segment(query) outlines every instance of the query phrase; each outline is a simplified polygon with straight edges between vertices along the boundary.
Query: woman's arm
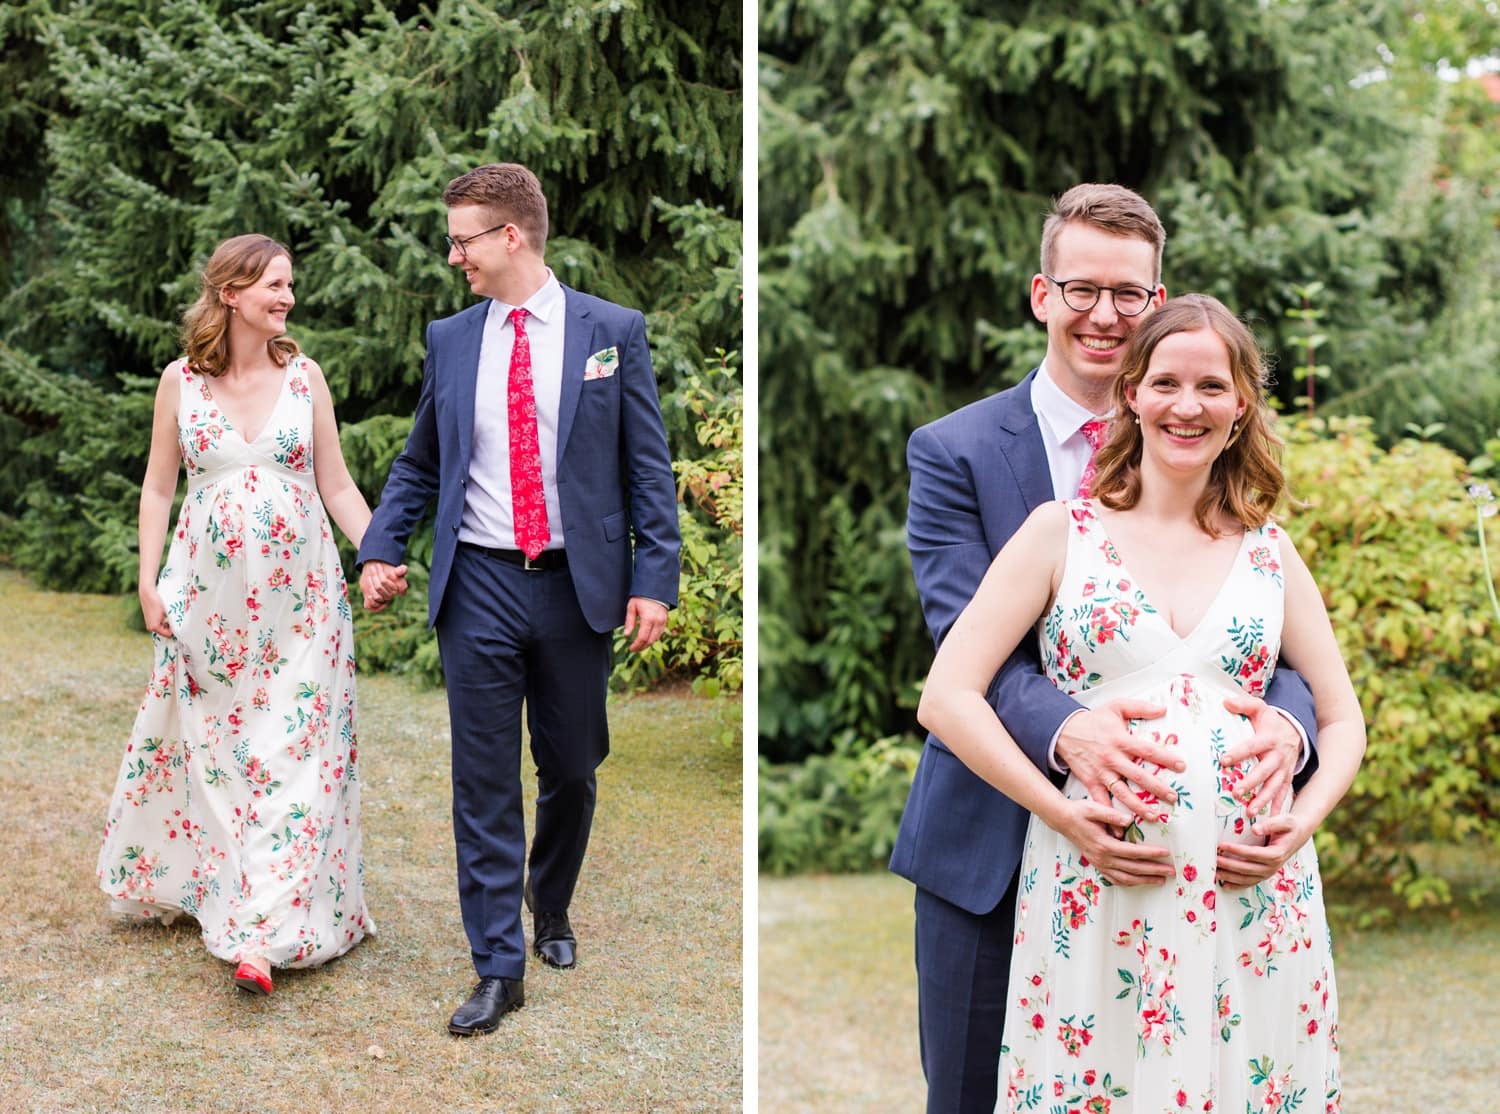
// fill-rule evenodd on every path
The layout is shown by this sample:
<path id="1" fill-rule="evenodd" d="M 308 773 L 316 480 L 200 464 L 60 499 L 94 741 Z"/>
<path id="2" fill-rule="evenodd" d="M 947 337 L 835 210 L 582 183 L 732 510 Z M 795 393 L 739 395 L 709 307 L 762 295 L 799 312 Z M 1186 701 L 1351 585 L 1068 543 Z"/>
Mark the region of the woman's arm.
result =
<path id="1" fill-rule="evenodd" d="M 319 494 L 330 516 L 357 549 L 371 520 L 371 511 L 362 493 L 353 480 L 343 458 L 331 394 L 319 364 L 305 357 L 313 405 L 314 471 Z"/>
<path id="2" fill-rule="evenodd" d="M 1280 659 L 1301 673 L 1311 690 L 1317 713 L 1318 769 L 1295 797 L 1290 812 L 1252 823 L 1255 831 L 1269 839 L 1264 847 L 1224 843 L 1219 847 L 1218 872 L 1221 885 L 1250 886 L 1271 876 L 1302 847 L 1349 789 L 1365 751 L 1366 736 L 1361 707 L 1346 668 L 1320 592 L 1305 563 L 1283 531 L 1280 549 L 1285 580 L 1285 607 Z"/>
<path id="3" fill-rule="evenodd" d="M 166 610 L 156 585 L 177 483 L 181 452 L 179 445 L 177 415 L 180 393 L 181 366 L 175 360 L 162 373 L 155 399 L 149 455 L 140 497 L 138 521 L 138 594 L 147 630 L 171 638 L 172 631 L 166 617 Z"/>
<path id="4" fill-rule="evenodd" d="M 986 693 L 1000 666 L 1050 606 L 1064 566 L 1069 520 L 1064 505 L 1052 502 L 1037 509 L 995 558 L 974 596 L 943 640 L 919 700 L 918 720 L 977 775 L 1048 824 L 1085 853 L 1111 881 L 1126 884 L 1160 881 L 1172 874 L 1167 848 L 1127 843 L 1115 838 L 1109 828 L 1127 826 L 1131 817 L 1089 799 L 1071 800 L 1063 795 L 1019 747 L 986 700 Z"/>

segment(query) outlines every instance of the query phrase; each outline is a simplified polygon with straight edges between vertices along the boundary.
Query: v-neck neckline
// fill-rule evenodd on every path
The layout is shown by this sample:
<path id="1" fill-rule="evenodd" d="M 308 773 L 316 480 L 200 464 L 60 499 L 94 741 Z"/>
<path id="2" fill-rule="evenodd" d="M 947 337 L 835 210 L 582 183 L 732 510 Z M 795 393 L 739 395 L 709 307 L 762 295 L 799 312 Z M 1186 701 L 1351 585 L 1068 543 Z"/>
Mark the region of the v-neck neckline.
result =
<path id="1" fill-rule="evenodd" d="M 227 430 L 233 433 L 247 448 L 252 447 L 260 441 L 273 424 L 273 420 L 281 407 L 292 372 L 294 362 L 300 357 L 294 356 L 288 359 L 272 408 L 268 413 L 261 428 L 253 439 L 247 438 L 236 423 L 232 421 L 222 405 L 208 388 L 208 378 L 194 368 L 193 374 L 198 378 L 200 389 L 218 414 Z"/>
<path id="2" fill-rule="evenodd" d="M 1167 617 L 1166 613 L 1156 606 L 1147 594 L 1143 583 L 1131 572 L 1118 545 L 1105 527 L 1104 521 L 1091 507 L 1089 513 L 1103 539 L 1113 551 L 1119 562 L 1118 566 L 1122 574 L 1135 584 L 1141 600 L 1152 606 L 1148 614 L 1154 615 L 1165 629 L 1181 643 L 1188 643 L 1203 629 L 1204 625 L 1216 609 L 1222 596 L 1232 580 L 1252 537 L 1260 532 L 1244 529 L 1239 543 L 1224 575 L 1201 615 L 1191 630 L 1186 634 L 1180 634 Z"/>

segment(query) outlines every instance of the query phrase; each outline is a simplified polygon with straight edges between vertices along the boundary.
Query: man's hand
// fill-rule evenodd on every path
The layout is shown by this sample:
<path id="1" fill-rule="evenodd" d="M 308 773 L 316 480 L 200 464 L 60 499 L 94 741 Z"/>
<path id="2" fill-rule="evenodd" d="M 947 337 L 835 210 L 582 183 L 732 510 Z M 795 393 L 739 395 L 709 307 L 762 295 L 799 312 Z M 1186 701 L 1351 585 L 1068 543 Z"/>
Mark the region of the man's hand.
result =
<path id="1" fill-rule="evenodd" d="M 1055 748 L 1056 757 L 1080 780 L 1098 806 L 1110 806 L 1111 794 L 1141 820 L 1156 820 L 1161 815 L 1160 805 L 1151 803 L 1151 799 L 1174 804 L 1176 795 L 1164 779 L 1148 772 L 1140 763 L 1181 772 L 1187 767 L 1179 751 L 1128 731 L 1129 722 L 1134 719 L 1152 719 L 1165 714 L 1163 706 L 1136 700 L 1117 700 L 1071 716 L 1063 726 Z"/>
<path id="2" fill-rule="evenodd" d="M 623 631 L 628 638 L 634 630 L 636 636 L 628 648 L 632 652 L 639 652 L 657 641 L 664 632 L 669 610 L 659 602 L 641 597 L 631 597 L 628 602 Z"/>
<path id="3" fill-rule="evenodd" d="M 397 595 L 404 595 L 408 588 L 406 577 L 407 565 L 394 566 L 378 560 L 370 560 L 363 563 L 359 584 L 366 609 L 373 612 L 384 609 Z"/>
<path id="4" fill-rule="evenodd" d="M 1236 786 L 1236 797 L 1245 805 L 1247 816 L 1278 816 L 1283 812 L 1291 790 L 1293 774 L 1302 751 L 1302 739 L 1286 717 L 1259 698 L 1248 696 L 1235 696 L 1224 699 L 1225 710 L 1247 717 L 1253 734 L 1226 750 L 1220 762 L 1225 767 L 1237 765 L 1252 757 L 1258 762 Z"/>
<path id="5" fill-rule="evenodd" d="M 1255 833 L 1269 837 L 1266 845 L 1223 843 L 1219 845 L 1216 863 L 1217 884 L 1228 887 L 1250 887 L 1273 876 L 1310 838 L 1312 831 L 1293 815 L 1289 813 L 1256 822 L 1254 829 Z"/>
<path id="6" fill-rule="evenodd" d="M 1066 801 L 1065 811 L 1057 826 L 1059 833 L 1081 851 L 1085 860 L 1113 883 L 1127 886 L 1161 884 L 1176 875 L 1169 849 L 1162 846 L 1128 842 L 1117 837 L 1114 832 L 1129 823 L 1129 817 L 1090 799 Z"/>

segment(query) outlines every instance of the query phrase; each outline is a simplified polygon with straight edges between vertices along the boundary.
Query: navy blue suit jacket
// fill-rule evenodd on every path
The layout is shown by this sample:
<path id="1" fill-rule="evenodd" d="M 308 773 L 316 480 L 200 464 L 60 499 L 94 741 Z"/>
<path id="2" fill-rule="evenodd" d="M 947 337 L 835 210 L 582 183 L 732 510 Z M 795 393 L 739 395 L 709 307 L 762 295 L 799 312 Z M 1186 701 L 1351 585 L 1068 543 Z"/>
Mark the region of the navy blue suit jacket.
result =
<path id="1" fill-rule="evenodd" d="M 557 482 L 568 563 L 583 614 L 594 631 L 606 632 L 623 624 L 628 598 L 640 595 L 675 607 L 678 597 L 680 543 L 675 482 L 641 313 L 564 287 L 566 318 L 557 446 Z M 470 464 L 479 355 L 489 300 L 428 325 L 424 377 L 408 443 L 393 465 L 357 558 L 399 564 L 409 535 L 435 496 L 437 505 L 429 588 L 429 626 L 438 619 L 457 544 Z M 588 357 L 613 346 L 620 356 L 614 375 L 584 381 Z"/>
<path id="2" fill-rule="evenodd" d="M 939 645 L 976 590 L 994 557 L 1036 507 L 1054 498 L 1048 461 L 1030 396 L 1035 370 L 1021 384 L 967 406 L 916 430 L 908 442 L 910 489 L 907 525 L 909 550 L 924 616 L 935 643 Z M 995 910 L 1019 865 L 1030 814 L 969 770 L 936 736 L 928 735 L 889 864 L 891 869 L 933 894 L 976 915 Z M 1003 666 L 989 689 L 989 699 L 1008 730 L 1031 760 L 1046 772 L 1049 744 L 1066 717 L 1081 707 L 1043 676 L 1036 639 L 1027 637 Z M 1305 682 L 1291 670 L 1278 670 L 1266 700 L 1296 716 L 1312 738 L 1316 729 L 1312 701 Z"/>

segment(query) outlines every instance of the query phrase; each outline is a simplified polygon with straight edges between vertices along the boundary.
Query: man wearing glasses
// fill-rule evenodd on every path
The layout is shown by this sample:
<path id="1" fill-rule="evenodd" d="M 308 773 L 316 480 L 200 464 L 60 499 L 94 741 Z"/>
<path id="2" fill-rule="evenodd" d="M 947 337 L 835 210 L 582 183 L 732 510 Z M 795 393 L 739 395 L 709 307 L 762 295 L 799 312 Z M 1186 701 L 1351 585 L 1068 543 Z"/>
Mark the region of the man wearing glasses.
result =
<path id="1" fill-rule="evenodd" d="M 678 594 L 679 548 L 675 485 L 642 314 L 564 287 L 544 264 L 548 206 L 536 176 L 518 164 L 490 164 L 453 179 L 446 189 L 448 263 L 461 269 L 481 303 L 429 325 L 423 381 L 409 440 L 393 466 L 358 555 L 365 606 L 377 611 L 405 589 L 403 548 L 433 499 L 437 503 L 429 586 L 429 623 L 436 627 L 450 707 L 455 836 L 461 913 L 479 982 L 449 1021 L 449 1032 L 463 1037 L 493 1031 L 505 1013 L 524 1004 L 523 901 L 533 914 L 532 951 L 544 964 L 572 968 L 578 945 L 567 915 L 589 837 L 596 796 L 595 769 L 609 751 L 605 705 L 613 629 L 623 626 L 635 652 L 659 639 Z M 538 776 L 535 833 L 527 859 L 520 778 L 521 715 L 523 702 Z"/>
<path id="2" fill-rule="evenodd" d="M 1031 279 L 1031 308 L 1048 332 L 1044 362 L 1017 386 L 972 404 L 914 432 L 909 443 L 908 543 L 925 619 L 937 644 L 972 597 L 993 558 L 1037 505 L 1088 493 L 1094 454 L 1113 415 L 1113 393 L 1127 338 L 1167 297 L 1159 278 L 1165 232 L 1155 212 L 1140 195 L 1117 185 L 1085 184 L 1063 193 L 1043 227 L 1040 272 Z M 914 882 L 921 1047 L 930 1112 L 994 1111 L 1009 978 L 1018 872 L 1030 815 L 974 774 L 936 738 L 927 737 L 891 860 L 891 869 Z M 1034 640 L 1019 647 L 992 684 L 989 697 L 1003 723 L 1034 762 L 1059 780 L 1071 768 L 1099 803 L 1109 803 L 1108 785 L 1124 777 L 1158 796 L 1169 793 L 1166 782 L 1136 765 L 1138 761 L 1176 769 L 1181 762 L 1171 750 L 1129 733 L 1130 719 L 1160 716 L 1160 707 L 1123 700 L 1087 712 L 1043 677 Z M 1225 757 L 1262 759 L 1241 786 L 1277 808 L 1302 752 L 1304 731 L 1316 725 L 1308 687 L 1293 672 L 1278 670 L 1267 702 L 1241 700 L 1255 734 Z M 1106 831 L 1106 866 L 1139 884 L 1162 884 L 1174 874 L 1165 849 L 1127 842 Z M 1127 793 L 1125 803 L 1146 820 L 1153 810 Z M 1052 900 L 1052 879 L 1039 880 L 1039 900 Z"/>

